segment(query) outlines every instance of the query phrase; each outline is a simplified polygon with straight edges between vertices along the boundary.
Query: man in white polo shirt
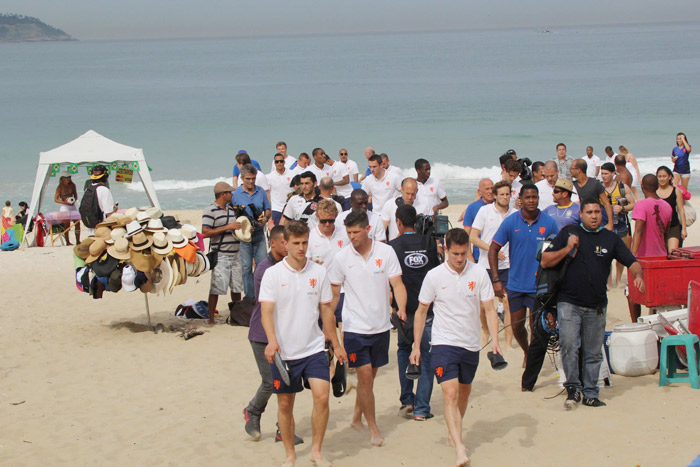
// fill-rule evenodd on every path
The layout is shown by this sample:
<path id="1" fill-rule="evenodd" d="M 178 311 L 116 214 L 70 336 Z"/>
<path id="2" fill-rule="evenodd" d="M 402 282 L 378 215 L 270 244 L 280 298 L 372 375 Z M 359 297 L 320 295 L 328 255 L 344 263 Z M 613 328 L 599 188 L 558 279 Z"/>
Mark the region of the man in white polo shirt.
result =
<path id="1" fill-rule="evenodd" d="M 287 201 L 287 195 L 293 190 L 290 186 L 291 180 L 293 176 L 292 172 L 286 167 L 284 156 L 280 153 L 276 153 L 273 160 L 274 170 L 267 175 L 267 180 L 270 188 L 271 216 L 274 225 L 278 225 L 281 219 L 283 210 Z"/>
<path id="2" fill-rule="evenodd" d="M 261 319 L 268 341 L 264 354 L 271 365 L 273 380 L 273 391 L 278 396 L 278 423 L 287 456 L 284 465 L 294 466 L 296 458 L 294 443 L 294 426 L 293 408 L 296 393 L 302 391 L 304 381 L 310 387 L 313 397 L 311 461 L 316 464 L 327 464 L 321 453 L 321 446 L 325 433 L 329 412 L 328 402 L 330 387 L 330 374 L 325 352 L 325 340 L 329 338 L 334 348 L 337 359 L 345 364 L 347 356 L 337 337 L 331 305 L 333 296 L 325 268 L 306 258 L 309 234 L 308 226 L 301 221 L 292 221 L 285 228 L 284 238 L 287 243 L 288 257 L 266 270 L 260 286 L 259 299 L 261 306 Z M 275 354 L 279 354 L 289 368 L 290 385 L 286 384 L 274 361 Z M 319 313 L 323 321 L 324 331 L 318 327 Z"/>
<path id="3" fill-rule="evenodd" d="M 333 170 L 331 166 L 326 163 L 326 156 L 325 151 L 321 148 L 315 148 L 312 152 L 313 163 L 309 166 L 307 170 L 311 171 L 316 177 L 317 181 L 319 181 L 325 177 L 333 177 Z"/>
<path id="4" fill-rule="evenodd" d="M 324 199 L 318 202 L 316 214 L 317 221 L 316 226 L 311 229 L 307 253 L 307 257 L 317 263 L 322 265 L 328 269 L 331 265 L 334 257 L 341 249 L 347 247 L 350 243 L 342 224 L 338 225 L 337 219 L 338 213 L 337 204 L 332 200 Z M 342 308 L 345 294 L 341 292 L 340 299 L 335 309 L 335 314 L 336 324 L 342 333 Z"/>
<path id="5" fill-rule="evenodd" d="M 401 186 L 401 196 L 387 202 L 381 212 L 381 216 L 385 229 L 388 228 L 388 240 L 390 241 L 398 237 L 399 233 L 396 221 L 396 209 L 401 205 L 409 205 L 413 206 L 418 214 L 423 213 L 424 205 L 418 202 L 417 198 L 418 186 L 416 180 L 410 177 L 403 180 Z"/>
<path id="6" fill-rule="evenodd" d="M 369 158 L 369 165 L 371 173 L 362 183 L 362 189 L 371 197 L 372 209 L 375 212 L 380 213 L 385 203 L 389 200 L 399 196 L 399 193 L 402 177 L 396 174 L 389 172 L 381 167 L 381 156 L 374 155 Z"/>
<path id="7" fill-rule="evenodd" d="M 494 184 L 493 191 L 495 198 L 494 202 L 480 209 L 472 225 L 472 229 L 469 236 L 471 242 L 480 249 L 478 264 L 487 270 L 490 278 L 492 276 L 488 259 L 488 252 L 493 237 L 505 218 L 517 211 L 510 203 L 511 197 L 511 187 L 505 180 Z M 508 244 L 499 251 L 498 260 L 498 277 L 507 282 L 508 272 L 510 266 Z M 510 325 L 510 314 L 507 300 L 504 296 L 502 300 L 504 307 L 504 322 L 506 326 L 506 345 L 510 347 L 513 337 Z M 488 330 L 484 310 L 482 310 L 481 318 L 482 330 L 486 335 Z"/>
<path id="8" fill-rule="evenodd" d="M 393 290 L 398 309 L 399 318 L 405 321 L 407 294 L 401 278 L 402 271 L 396 254 L 392 247 L 369 238 L 370 227 L 366 211 L 354 208 L 344 220 L 345 229 L 352 245 L 341 250 L 336 254 L 329 272 L 335 304 L 340 298 L 341 285 L 346 292 L 342 311 L 344 331 L 343 343 L 347 352 L 349 368 L 357 368 L 358 383 L 355 409 L 351 425 L 358 430 L 363 429 L 362 418 L 363 413 L 368 424 L 371 444 L 379 447 L 385 442 L 376 423 L 373 387 L 378 368 L 387 364 L 390 336 L 390 285 Z"/>
<path id="9" fill-rule="evenodd" d="M 349 215 L 352 209 L 360 209 L 366 212 L 369 220 L 370 228 L 371 226 L 369 237 L 372 239 L 386 243 L 386 230 L 383 224 L 381 216 L 377 213 L 368 210 L 369 198 L 366 192 L 361 189 L 356 189 L 352 191 L 350 198 L 350 210 L 344 211 L 338 215 L 337 222 L 339 226 L 343 226 L 345 218 Z"/>
<path id="10" fill-rule="evenodd" d="M 414 364 L 420 364 L 420 344 L 429 305 L 433 304 L 434 317 L 431 340 L 431 363 L 443 393 L 445 418 L 448 430 L 448 439 L 457 451 L 457 466 L 466 465 L 469 461 L 462 439 L 462 422 L 466 410 L 472 382 L 479 362 L 480 340 L 480 305 L 485 306 L 489 332 L 492 340 L 492 350 L 494 354 L 502 354 L 497 338 L 498 320 L 493 303 L 494 292 L 486 270 L 482 267 L 468 261 L 469 237 L 462 228 L 449 230 L 445 237 L 447 257 L 447 262 L 429 271 L 423 282 L 419 296 L 419 306 L 414 317 L 414 346 L 409 360 Z"/>
<path id="11" fill-rule="evenodd" d="M 429 212 L 423 212 L 423 214 L 433 215 L 438 214 L 441 209 L 445 209 L 449 206 L 449 202 L 447 198 L 446 193 L 438 178 L 431 177 L 431 164 L 425 159 L 417 159 L 414 165 L 417 173 L 418 191 L 417 199 L 423 204 L 427 206 Z"/>

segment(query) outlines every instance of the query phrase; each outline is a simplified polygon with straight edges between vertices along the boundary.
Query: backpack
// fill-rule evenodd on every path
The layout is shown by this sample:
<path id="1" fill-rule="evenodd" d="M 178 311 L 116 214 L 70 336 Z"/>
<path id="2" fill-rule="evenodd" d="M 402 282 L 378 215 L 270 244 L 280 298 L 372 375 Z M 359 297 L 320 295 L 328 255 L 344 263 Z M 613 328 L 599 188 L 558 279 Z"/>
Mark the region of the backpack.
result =
<path id="1" fill-rule="evenodd" d="M 89 228 L 95 228 L 98 224 L 102 222 L 104 218 L 104 214 L 100 208 L 97 193 L 97 188 L 102 185 L 98 184 L 90 184 L 85 190 L 80 205 L 79 210 L 81 217 L 82 224 Z"/>
<path id="2" fill-rule="evenodd" d="M 557 293 L 565 275 L 569 264 L 573 257 L 568 254 L 563 260 L 553 267 L 544 268 L 539 264 L 536 276 L 536 301 L 543 307 L 552 308 L 556 308 Z M 572 231 L 575 226 L 568 225 L 561 230 L 566 231 L 571 235 L 575 232 Z M 541 252 L 547 251 L 543 244 L 542 250 L 538 253 L 537 257 L 538 263 L 541 259 Z M 552 236 L 545 241 L 553 241 L 555 236 Z"/>

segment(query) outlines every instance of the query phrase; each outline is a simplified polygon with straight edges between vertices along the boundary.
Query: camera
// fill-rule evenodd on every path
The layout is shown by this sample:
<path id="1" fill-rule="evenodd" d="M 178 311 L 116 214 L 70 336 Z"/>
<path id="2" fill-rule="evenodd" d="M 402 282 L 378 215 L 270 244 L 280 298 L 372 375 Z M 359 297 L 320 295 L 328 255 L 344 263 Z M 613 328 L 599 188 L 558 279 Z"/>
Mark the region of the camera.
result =
<path id="1" fill-rule="evenodd" d="M 626 197 L 618 197 L 617 200 L 618 204 L 623 207 L 627 205 L 628 203 L 628 199 L 627 201 Z"/>
<path id="2" fill-rule="evenodd" d="M 422 214 L 418 214 L 414 228 L 416 233 L 427 236 L 437 238 L 443 238 L 449 229 L 449 220 L 448 216 L 440 215 L 431 216 Z"/>
<path id="3" fill-rule="evenodd" d="M 531 169 L 532 161 L 528 158 L 522 158 L 517 160 L 522 166 L 522 169 L 520 175 L 521 180 L 525 181 L 532 180 L 533 174 Z"/>

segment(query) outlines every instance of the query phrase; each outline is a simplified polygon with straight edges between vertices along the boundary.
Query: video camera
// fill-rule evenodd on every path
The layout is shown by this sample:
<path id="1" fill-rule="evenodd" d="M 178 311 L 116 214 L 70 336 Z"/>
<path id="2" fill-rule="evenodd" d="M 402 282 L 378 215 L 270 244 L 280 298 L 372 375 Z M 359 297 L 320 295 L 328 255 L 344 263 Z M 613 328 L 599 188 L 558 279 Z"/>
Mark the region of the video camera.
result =
<path id="1" fill-rule="evenodd" d="M 257 222 L 263 214 L 257 209 L 255 205 L 251 203 L 252 204 L 246 205 L 235 205 L 229 204 L 229 208 L 233 211 L 236 218 L 243 216 L 248 218 L 253 226 L 257 225 Z M 253 215 L 251 216 L 248 212 L 246 208 L 249 208 Z"/>
<path id="2" fill-rule="evenodd" d="M 520 175 L 521 180 L 524 181 L 532 180 L 533 174 L 531 169 L 532 161 L 528 158 L 522 158 L 517 160 L 522 166 L 522 169 Z"/>
<path id="3" fill-rule="evenodd" d="M 448 216 L 440 215 L 431 216 L 422 214 L 418 214 L 414 228 L 416 233 L 435 238 L 443 238 L 449 229 L 449 220 Z"/>

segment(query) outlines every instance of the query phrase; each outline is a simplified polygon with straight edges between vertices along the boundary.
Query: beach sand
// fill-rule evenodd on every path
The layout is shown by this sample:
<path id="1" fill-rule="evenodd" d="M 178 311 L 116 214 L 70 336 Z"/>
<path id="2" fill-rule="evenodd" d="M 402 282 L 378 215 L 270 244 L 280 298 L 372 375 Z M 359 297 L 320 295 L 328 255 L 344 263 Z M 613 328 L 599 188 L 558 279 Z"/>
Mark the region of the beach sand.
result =
<path id="1" fill-rule="evenodd" d="M 248 441 L 241 414 L 260 381 L 247 338 L 248 328 L 198 325 L 209 332 L 185 342 L 175 332 L 147 333 L 144 297 L 140 292 L 109 294 L 99 301 L 77 291 L 72 272 L 72 248 L 48 247 L 1 253 L 0 279 L 4 304 L 0 319 L 1 358 L 0 363 L 0 464 L 11 466 L 38 465 L 280 465 L 284 459 L 283 446 L 274 442 L 277 403 L 273 395 L 262 419 L 263 438 L 258 442 Z M 510 365 L 501 372 L 492 371 L 483 350 L 464 422 L 464 439 L 474 466 L 515 465 L 623 465 L 636 466 L 686 465 L 700 453 L 695 427 L 700 409 L 699 392 L 682 383 L 660 388 L 658 374 L 636 378 L 613 376 L 613 386 L 601 390 L 601 398 L 609 405 L 604 408 L 583 407 L 565 413 L 555 371 L 547 360 L 534 393 L 520 391 L 522 351 L 511 348 L 504 351 Z M 356 393 L 330 400 L 331 411 L 323 454 L 337 466 L 395 466 L 454 465 L 454 449 L 447 447 L 441 390 L 436 383 L 431 404 L 435 418 L 421 423 L 398 417 L 399 393 L 395 348 L 397 335 L 393 332 L 390 363 L 379 370 L 375 388 L 378 423 L 387 442 L 383 448 L 369 447 L 369 435 L 349 428 Z M 186 323 L 171 316 L 177 305 L 189 298 L 207 299 L 209 274 L 176 287 L 172 296 L 149 296 L 152 322 L 181 327 Z M 309 465 L 311 395 L 307 390 L 298 396 L 295 409 L 297 432 L 306 442 L 298 447 L 298 465 Z M 608 328 L 630 321 L 622 288 L 609 292 Z M 179 211 L 179 218 L 200 225 L 200 211 Z M 700 230 L 691 227 L 688 245 L 700 245 Z M 463 206 L 453 206 L 448 211 L 454 224 Z M 227 298 L 221 296 L 218 309 L 226 309 Z"/>

